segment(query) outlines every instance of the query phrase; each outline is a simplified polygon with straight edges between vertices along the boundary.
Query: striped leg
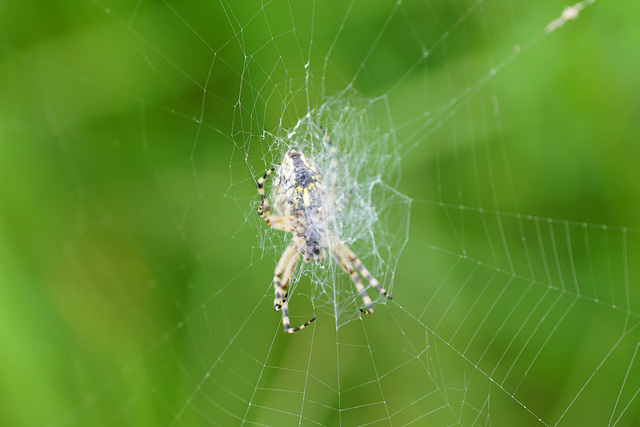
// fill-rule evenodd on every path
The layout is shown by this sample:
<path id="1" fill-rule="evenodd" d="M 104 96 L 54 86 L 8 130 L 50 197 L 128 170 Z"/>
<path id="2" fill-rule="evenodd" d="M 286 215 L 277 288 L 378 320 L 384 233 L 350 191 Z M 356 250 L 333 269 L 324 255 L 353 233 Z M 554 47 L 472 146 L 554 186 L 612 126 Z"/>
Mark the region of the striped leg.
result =
<path id="1" fill-rule="evenodd" d="M 269 201 L 265 194 L 264 184 L 269 175 L 275 170 L 275 166 L 267 170 L 263 176 L 257 180 L 256 184 L 258 188 L 258 192 L 261 197 L 261 201 L 257 211 L 260 216 L 265 222 L 268 225 L 276 229 L 285 230 L 284 220 L 282 217 L 274 215 L 271 211 Z"/>
<path id="2" fill-rule="evenodd" d="M 332 250 L 332 254 L 344 271 L 348 273 L 350 277 L 357 289 L 363 301 L 365 308 L 360 311 L 365 314 L 370 314 L 374 311 L 372 302 L 370 298 L 366 293 L 366 289 L 363 284 L 358 273 L 383 295 L 391 300 L 391 296 L 379 283 L 364 266 L 357 256 L 345 245 L 333 236 L 332 241 L 333 245 Z"/>
<path id="3" fill-rule="evenodd" d="M 282 307 L 282 313 L 283 325 L 285 333 L 293 333 L 305 328 L 306 327 L 316 320 L 315 316 L 308 321 L 301 325 L 293 328 L 290 327 L 290 320 L 288 316 L 288 302 L 285 302 Z"/>
<path id="4" fill-rule="evenodd" d="M 285 302 L 287 295 L 286 289 L 287 289 L 291 275 L 289 272 L 290 268 L 290 264 L 296 262 L 296 260 L 300 255 L 299 251 L 293 239 L 290 244 L 283 253 L 275 269 L 273 286 L 275 291 L 274 306 L 274 311 L 279 311 Z"/>
<path id="5" fill-rule="evenodd" d="M 374 310 L 371 298 L 367 295 L 366 290 L 358 273 L 354 268 L 348 257 L 348 253 L 343 249 L 348 249 L 347 247 L 336 239 L 333 239 L 333 244 L 331 250 L 332 255 L 336 261 L 341 267 L 350 277 L 360 295 L 365 307 L 359 310 L 364 314 L 371 314 Z"/>
<path id="6" fill-rule="evenodd" d="M 360 273 L 370 284 L 373 287 L 381 294 L 387 298 L 392 300 L 391 296 L 385 288 L 380 285 L 380 284 L 370 273 L 364 266 L 360 260 L 355 255 L 354 253 L 347 248 L 349 250 L 350 254 L 349 258 L 355 267 Z"/>
<path id="7" fill-rule="evenodd" d="M 284 252 L 276 268 L 274 276 L 274 288 L 275 292 L 274 309 L 276 311 L 282 310 L 282 315 L 283 325 L 285 333 L 292 333 L 304 328 L 314 321 L 315 317 L 300 326 L 293 328 L 290 327 L 290 319 L 288 313 L 287 290 L 291 278 L 294 272 L 300 257 L 300 253 L 297 242 L 294 238 L 291 243 Z"/>

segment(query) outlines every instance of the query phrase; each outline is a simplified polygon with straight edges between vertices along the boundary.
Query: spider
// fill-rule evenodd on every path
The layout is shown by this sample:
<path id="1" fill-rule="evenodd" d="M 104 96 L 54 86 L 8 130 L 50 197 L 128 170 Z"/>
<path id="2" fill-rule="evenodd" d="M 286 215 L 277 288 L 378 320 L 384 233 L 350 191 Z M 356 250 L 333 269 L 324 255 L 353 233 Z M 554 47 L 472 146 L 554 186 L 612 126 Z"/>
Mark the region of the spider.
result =
<path id="1" fill-rule="evenodd" d="M 365 267 L 358 257 L 344 243 L 327 229 L 327 211 L 332 210 L 339 210 L 349 196 L 336 203 L 336 184 L 337 152 L 325 130 L 321 128 L 324 136 L 323 141 L 328 145 L 331 155 L 331 182 L 330 192 L 326 191 L 322 176 L 315 163 L 299 150 L 291 149 L 286 153 L 278 170 L 277 181 L 275 185 L 275 207 L 280 216 L 271 211 L 269 201 L 265 194 L 264 182 L 276 170 L 276 166 L 271 167 L 256 183 L 261 200 L 257 211 L 261 218 L 272 228 L 292 233 L 293 237 L 276 266 L 274 274 L 274 286 L 275 290 L 274 311 L 282 311 L 282 320 L 285 333 L 293 333 L 306 327 L 314 321 L 315 317 L 298 327 L 291 327 L 287 302 L 289 282 L 302 255 L 306 263 L 313 261 L 319 264 L 325 260 L 325 248 L 329 251 L 332 257 L 350 277 L 360 295 L 365 307 L 359 310 L 364 314 L 371 314 L 374 310 L 372 300 L 367 294 L 360 275 L 381 294 L 390 299 L 392 298 Z"/>

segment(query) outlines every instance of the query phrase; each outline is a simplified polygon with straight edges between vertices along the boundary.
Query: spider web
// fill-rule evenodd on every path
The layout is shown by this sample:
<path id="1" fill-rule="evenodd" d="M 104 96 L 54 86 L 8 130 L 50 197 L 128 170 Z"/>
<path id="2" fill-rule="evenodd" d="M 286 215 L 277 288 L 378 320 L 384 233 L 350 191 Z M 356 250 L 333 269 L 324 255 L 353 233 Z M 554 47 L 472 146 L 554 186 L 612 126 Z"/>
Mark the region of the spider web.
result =
<path id="1" fill-rule="evenodd" d="M 7 211 L 2 250 L 8 266 L 0 274 L 7 283 L 39 283 L 5 290 L 5 325 L 19 325 L 20 335 L 4 330 L 5 342 L 14 342 L 4 366 L 8 399 L 29 402 L 0 416 L 6 425 L 534 425 L 636 425 L 638 421 L 640 318 L 637 259 L 640 243 L 635 207 L 638 189 L 633 179 L 638 152 L 627 143 L 636 126 L 628 111 L 613 108 L 620 98 L 637 96 L 637 58 L 618 44 L 621 38 L 635 39 L 632 2 L 581 2 L 571 6 L 549 0 L 528 4 L 506 1 L 358 1 L 120 2 L 90 0 L 71 6 L 50 6 L 45 17 L 29 17 L 35 37 L 10 26 L 3 48 L 6 98 L 2 131 L 8 141 L 27 141 L 24 146 L 4 144 L 6 167 L 21 185 L 14 190 L 4 183 Z M 395 298 L 389 302 L 369 288 L 376 310 L 370 317 L 359 314 L 360 300 L 347 275 L 333 262 L 300 265 L 293 280 L 289 304 L 294 326 L 317 316 L 311 327 L 290 336 L 283 333 L 279 314 L 273 312 L 272 272 L 291 235 L 268 228 L 256 214 L 259 201 L 254 181 L 294 146 L 302 150 L 328 175 L 330 160 L 320 128 L 326 129 L 339 153 L 337 196 L 347 201 L 330 226 Z M 26 21 L 27 6 L 6 6 L 0 13 L 6 23 Z M 36 27 L 39 22 L 53 22 L 60 27 Z M 616 74 L 598 67 L 605 62 Z"/>

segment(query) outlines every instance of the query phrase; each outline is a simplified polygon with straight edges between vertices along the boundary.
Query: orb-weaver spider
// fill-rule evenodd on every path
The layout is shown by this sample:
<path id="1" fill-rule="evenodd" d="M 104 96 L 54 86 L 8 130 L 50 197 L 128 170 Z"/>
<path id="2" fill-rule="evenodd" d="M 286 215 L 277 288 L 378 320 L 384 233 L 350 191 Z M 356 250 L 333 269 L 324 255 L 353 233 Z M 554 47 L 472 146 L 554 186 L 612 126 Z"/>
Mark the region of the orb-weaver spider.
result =
<path id="1" fill-rule="evenodd" d="M 328 249 L 333 258 L 350 277 L 362 299 L 365 308 L 361 308 L 361 313 L 368 314 L 373 312 L 373 304 L 361 280 L 360 275 L 383 295 L 390 299 L 392 298 L 365 267 L 358 257 L 344 243 L 328 230 L 327 222 L 331 220 L 326 213 L 330 207 L 335 211 L 340 210 L 335 208 L 345 202 L 348 197 L 336 203 L 336 184 L 337 152 L 323 128 L 323 141 L 328 145 L 331 155 L 331 187 L 328 193 L 325 188 L 323 178 L 315 163 L 299 150 L 291 149 L 284 156 L 278 170 L 275 187 L 275 207 L 279 215 L 274 214 L 270 208 L 269 201 L 265 194 L 264 184 L 267 178 L 277 169 L 273 165 L 257 182 L 258 192 L 261 198 L 257 213 L 270 227 L 292 233 L 293 238 L 279 260 L 274 273 L 274 286 L 275 290 L 274 311 L 282 310 L 283 327 L 286 333 L 292 333 L 304 328 L 316 319 L 315 317 L 297 327 L 291 327 L 288 311 L 287 288 L 301 255 L 306 262 L 323 262 L 325 258 L 325 249 Z"/>

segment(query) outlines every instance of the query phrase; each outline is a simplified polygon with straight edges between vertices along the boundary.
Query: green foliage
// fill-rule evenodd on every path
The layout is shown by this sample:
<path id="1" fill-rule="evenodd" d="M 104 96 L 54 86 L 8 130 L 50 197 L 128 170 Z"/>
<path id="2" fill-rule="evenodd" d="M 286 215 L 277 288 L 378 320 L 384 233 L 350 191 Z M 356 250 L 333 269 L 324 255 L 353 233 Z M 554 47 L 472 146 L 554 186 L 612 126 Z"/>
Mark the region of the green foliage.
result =
<path id="1" fill-rule="evenodd" d="M 546 25 L 561 14 L 563 2 L 430 2 L 341 2 L 337 1 L 135 2 L 12 2 L 0 7 L 0 340 L 4 343 L 0 358 L 0 425 L 240 425 L 242 420 L 263 425 L 297 425 L 301 413 L 303 425 L 407 424 L 536 425 L 539 416 L 545 424 L 596 425 L 637 425 L 640 380 L 637 367 L 639 254 L 640 134 L 640 32 L 637 1 L 597 2 L 563 27 L 539 38 Z M 292 128 L 302 116 L 348 86 L 364 99 L 384 98 L 386 123 L 368 123 L 380 134 L 392 134 L 399 147 L 371 154 L 373 164 L 386 164 L 383 156 L 401 156 L 402 168 L 390 185 L 411 199 L 410 232 L 396 270 L 382 278 L 395 299 L 369 317 L 338 327 L 333 313 L 301 278 L 292 310 L 301 320 L 321 305 L 315 325 L 288 338 L 281 334 L 280 316 L 272 312 L 271 278 L 278 254 L 254 210 L 258 199 L 253 180 L 280 153 L 270 144 L 275 134 Z M 362 256 L 375 257 L 390 249 L 381 246 Z M 336 286 L 349 287 L 348 278 L 336 275 Z"/>

